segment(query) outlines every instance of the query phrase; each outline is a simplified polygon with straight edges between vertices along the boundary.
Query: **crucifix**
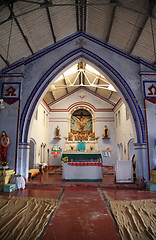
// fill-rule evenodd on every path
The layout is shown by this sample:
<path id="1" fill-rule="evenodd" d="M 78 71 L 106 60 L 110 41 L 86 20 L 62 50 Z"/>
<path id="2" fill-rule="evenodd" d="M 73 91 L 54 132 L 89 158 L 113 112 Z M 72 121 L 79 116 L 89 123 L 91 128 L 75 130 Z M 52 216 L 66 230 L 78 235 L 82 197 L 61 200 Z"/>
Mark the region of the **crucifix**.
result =
<path id="1" fill-rule="evenodd" d="M 78 39 L 80 40 L 76 41 L 76 45 L 80 45 L 78 46 L 83 48 L 85 44 L 86 46 L 86 42 L 82 39 Z"/>

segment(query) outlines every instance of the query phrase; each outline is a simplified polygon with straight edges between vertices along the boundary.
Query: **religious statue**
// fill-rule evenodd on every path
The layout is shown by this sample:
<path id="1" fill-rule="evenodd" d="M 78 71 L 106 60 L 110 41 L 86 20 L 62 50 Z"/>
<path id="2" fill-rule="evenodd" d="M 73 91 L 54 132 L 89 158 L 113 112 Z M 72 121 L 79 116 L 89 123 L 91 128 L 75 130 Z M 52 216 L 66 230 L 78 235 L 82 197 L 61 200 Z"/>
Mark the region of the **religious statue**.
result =
<path id="1" fill-rule="evenodd" d="M 9 137 L 7 135 L 5 131 L 2 131 L 2 133 L 0 139 L 0 160 L 2 161 L 2 165 L 5 166 L 7 165 L 7 153 L 8 147 L 10 143 Z"/>
<path id="2" fill-rule="evenodd" d="M 106 125 L 105 124 L 104 131 L 104 136 L 103 134 L 104 138 L 108 138 L 108 129 Z"/>
<path id="3" fill-rule="evenodd" d="M 60 137 L 60 130 L 59 126 L 57 126 L 56 131 L 56 137 Z"/>

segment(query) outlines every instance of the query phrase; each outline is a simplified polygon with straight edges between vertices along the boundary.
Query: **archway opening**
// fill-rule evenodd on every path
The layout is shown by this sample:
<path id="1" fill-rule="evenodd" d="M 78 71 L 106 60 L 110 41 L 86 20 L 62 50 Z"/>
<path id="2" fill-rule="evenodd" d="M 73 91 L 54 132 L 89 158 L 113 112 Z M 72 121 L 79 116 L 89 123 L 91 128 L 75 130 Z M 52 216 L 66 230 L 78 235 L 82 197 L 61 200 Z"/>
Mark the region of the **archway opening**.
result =
<path id="1" fill-rule="evenodd" d="M 71 150 L 71 145 L 74 145 L 78 141 L 82 140 L 87 142 L 90 141 L 89 146 L 86 150 L 90 150 L 90 146 L 102 154 L 102 164 L 105 166 L 113 166 L 117 160 L 130 160 L 127 149 L 129 140 L 132 136 L 136 140 L 136 134 L 130 110 L 127 112 L 127 107 L 121 97 L 121 93 L 115 89 L 115 85 L 113 86 L 110 84 L 109 77 L 105 76 L 91 66 L 87 65 L 83 62 L 80 62 L 74 65 L 69 69 L 56 78 L 54 80 L 52 85 L 47 90 L 36 110 L 40 114 L 38 126 L 41 132 L 41 125 L 43 125 L 44 130 L 42 135 L 42 139 L 39 139 L 37 144 L 40 146 L 44 137 L 44 142 L 47 146 L 48 158 L 47 164 L 51 166 L 61 166 L 61 152 L 67 150 Z M 37 156 L 36 162 L 39 164 L 41 163 L 40 157 L 41 151 L 37 148 L 36 156 Z M 104 127 L 108 126 L 109 136 L 104 139 Z M 33 130 L 36 124 L 36 119 L 33 119 L 31 128 Z M 59 136 L 56 136 L 56 129 L 59 125 Z M 117 156 L 117 146 L 120 146 L 118 159 Z M 31 129 L 28 135 L 31 137 Z M 94 136 L 90 138 L 90 134 L 94 134 Z M 69 133 L 73 134 L 69 138 Z M 36 135 L 38 131 L 36 127 Z M 45 162 L 43 158 L 41 162 Z M 109 154 L 107 151 L 109 148 Z"/>

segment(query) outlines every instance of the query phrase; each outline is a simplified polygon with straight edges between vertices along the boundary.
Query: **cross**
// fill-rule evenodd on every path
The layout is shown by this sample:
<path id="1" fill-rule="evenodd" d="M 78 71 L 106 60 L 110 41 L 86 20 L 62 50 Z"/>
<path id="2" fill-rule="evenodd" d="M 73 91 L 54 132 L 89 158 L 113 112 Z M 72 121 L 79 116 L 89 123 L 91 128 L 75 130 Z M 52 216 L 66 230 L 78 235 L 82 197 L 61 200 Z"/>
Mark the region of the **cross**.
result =
<path id="1" fill-rule="evenodd" d="M 80 92 L 79 94 L 80 98 L 84 98 L 85 97 L 85 93 L 84 92 Z"/>
<path id="2" fill-rule="evenodd" d="M 79 41 L 76 41 L 76 45 L 80 45 L 78 46 L 83 48 L 84 46 L 82 45 L 86 45 L 86 43 L 83 39 L 79 39 Z"/>

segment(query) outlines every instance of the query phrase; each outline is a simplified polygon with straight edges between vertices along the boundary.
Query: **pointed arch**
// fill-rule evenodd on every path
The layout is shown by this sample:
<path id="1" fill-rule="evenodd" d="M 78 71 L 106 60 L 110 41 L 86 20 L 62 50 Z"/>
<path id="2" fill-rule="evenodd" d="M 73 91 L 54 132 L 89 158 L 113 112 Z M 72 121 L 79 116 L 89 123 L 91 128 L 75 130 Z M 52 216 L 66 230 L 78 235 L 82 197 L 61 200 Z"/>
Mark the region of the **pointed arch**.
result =
<path id="1" fill-rule="evenodd" d="M 26 103 L 20 119 L 20 142 L 27 142 L 30 124 L 33 113 L 37 104 L 48 87 L 52 82 L 57 75 L 66 68 L 74 62 L 82 58 L 98 68 L 101 71 L 107 75 L 114 85 L 118 88 L 128 105 L 130 109 L 135 125 L 137 140 L 137 142 L 145 142 L 145 127 L 144 118 L 140 107 L 133 92 L 128 84 L 119 72 L 118 72 L 107 62 L 102 58 L 101 58 L 94 53 L 88 50 L 83 48 L 79 48 L 62 57 L 61 59 L 51 66 L 48 70 L 40 79 L 32 91 Z"/>

